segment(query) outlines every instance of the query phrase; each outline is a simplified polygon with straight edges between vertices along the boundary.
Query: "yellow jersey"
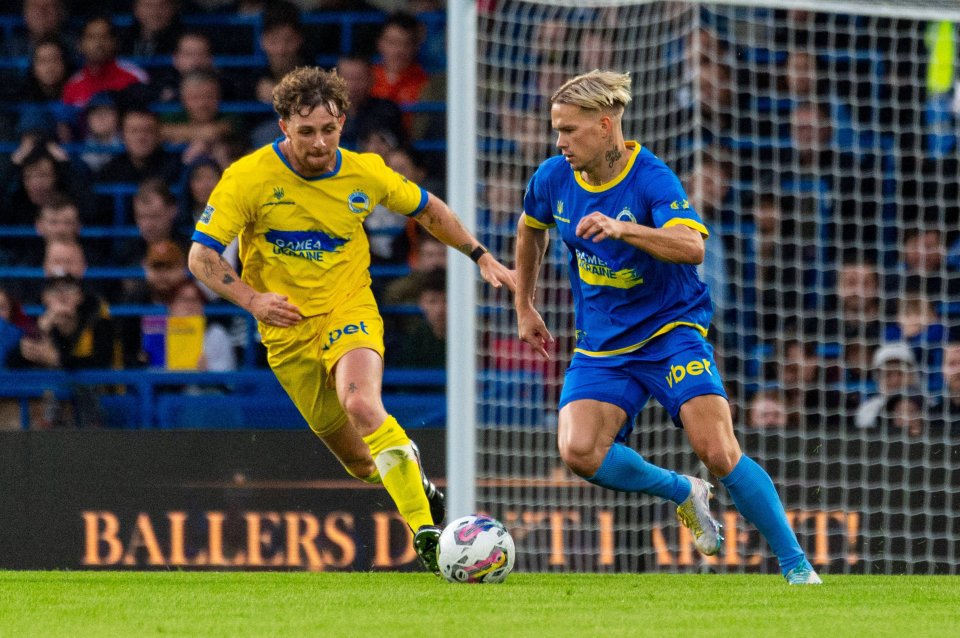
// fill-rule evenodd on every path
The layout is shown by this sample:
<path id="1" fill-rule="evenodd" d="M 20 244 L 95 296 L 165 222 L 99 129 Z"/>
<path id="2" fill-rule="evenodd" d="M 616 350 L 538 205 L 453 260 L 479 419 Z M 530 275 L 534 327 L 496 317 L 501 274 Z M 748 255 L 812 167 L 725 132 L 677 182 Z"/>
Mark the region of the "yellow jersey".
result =
<path id="1" fill-rule="evenodd" d="M 426 206 L 428 195 L 426 191 L 389 168 L 379 155 L 338 149 L 335 166 L 330 172 L 316 177 L 306 177 L 296 172 L 279 149 L 279 140 L 237 160 L 224 172 L 196 225 L 193 240 L 221 252 L 235 237 L 239 236 L 239 255 L 242 265 L 242 280 L 259 292 L 272 292 L 284 295 L 306 316 L 326 314 L 371 283 L 369 243 L 362 224 L 378 203 L 402 215 L 415 216 Z"/>

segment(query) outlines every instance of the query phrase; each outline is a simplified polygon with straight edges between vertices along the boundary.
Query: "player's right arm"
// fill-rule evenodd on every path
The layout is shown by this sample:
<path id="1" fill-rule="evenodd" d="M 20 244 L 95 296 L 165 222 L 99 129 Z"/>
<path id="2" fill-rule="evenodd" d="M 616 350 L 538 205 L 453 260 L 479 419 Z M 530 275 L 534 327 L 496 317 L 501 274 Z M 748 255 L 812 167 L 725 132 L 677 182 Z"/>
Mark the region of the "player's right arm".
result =
<path id="1" fill-rule="evenodd" d="M 268 325 L 280 327 L 289 327 L 299 322 L 301 316 L 298 308 L 287 301 L 287 297 L 273 293 L 261 293 L 242 280 L 236 271 L 222 256 L 223 250 L 241 231 L 244 227 L 255 222 L 256 205 L 250 201 L 249 174 L 231 167 L 226 170 L 211 194 L 206 207 L 197 222 L 188 259 L 188 267 L 197 279 L 219 295 L 249 312 L 258 320 Z"/>
<path id="2" fill-rule="evenodd" d="M 241 280 L 234 268 L 215 249 L 194 241 L 189 254 L 188 267 L 197 279 L 219 295 L 249 312 L 258 320 L 268 325 L 280 327 L 291 327 L 301 320 L 299 309 L 287 301 L 287 297 L 274 293 L 260 293 Z"/>
<path id="3" fill-rule="evenodd" d="M 528 225 L 526 215 L 522 215 L 518 223 L 516 250 L 516 285 L 515 304 L 518 320 L 518 331 L 520 339 L 527 343 L 546 359 L 550 358 L 545 345 L 554 341 L 535 305 L 536 284 L 549 241 L 547 229 Z"/>

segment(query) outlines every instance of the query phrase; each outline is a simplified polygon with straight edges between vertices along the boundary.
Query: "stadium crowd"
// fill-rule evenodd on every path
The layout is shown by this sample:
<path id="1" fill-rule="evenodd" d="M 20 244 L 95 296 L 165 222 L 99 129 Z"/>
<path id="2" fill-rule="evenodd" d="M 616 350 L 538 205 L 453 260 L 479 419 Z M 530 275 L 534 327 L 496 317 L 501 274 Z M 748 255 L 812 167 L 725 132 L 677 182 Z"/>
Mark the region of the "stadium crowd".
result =
<path id="1" fill-rule="evenodd" d="M 703 271 L 716 306 L 712 333 L 740 422 L 751 428 L 845 427 L 894 430 L 912 436 L 941 432 L 960 435 L 960 334 L 955 327 L 960 289 L 960 201 L 953 84 L 943 82 L 937 41 L 945 33 L 938 23 L 819 14 L 806 11 L 770 12 L 777 48 L 752 47 L 704 9 L 700 27 L 684 38 L 677 64 L 689 90 L 678 91 L 657 130 L 681 131 L 654 152 L 696 147 L 696 162 L 677 166 L 691 201 L 714 235 Z M 444 104 L 443 2 L 290 2 L 283 0 L 109 0 L 95 4 L 57 0 L 24 0 L 20 14 L 5 15 L 0 118 L 2 197 L 0 201 L 0 360 L 9 368 L 139 367 L 158 364 L 144 340 L 144 313 L 114 316 L 111 307 L 165 307 L 170 315 L 197 310 L 197 289 L 207 307 L 221 303 L 189 280 L 185 265 L 188 236 L 222 170 L 237 157 L 279 136 L 269 94 L 280 76 L 300 64 L 336 66 L 348 83 L 352 105 L 342 139 L 344 147 L 380 153 L 392 168 L 436 193 L 443 193 Z M 583 26 L 543 23 L 532 43 L 538 63 L 525 81 L 530 93 L 496 97 L 488 112 L 516 161 L 489 167 L 483 185 L 482 238 L 501 259 L 509 260 L 521 185 L 552 150 L 550 132 L 537 105 L 570 73 L 622 64 L 616 8 Z M 376 293 L 388 319 L 388 362 L 401 367 L 442 368 L 445 336 L 444 252 L 400 218 L 378 210 L 368 219 Z M 212 371 L 259 363 L 243 318 L 227 313 L 208 317 L 203 353 L 194 366 Z M 502 338 L 488 346 L 496 367 L 515 366 L 516 341 Z M 692 137 L 675 123 L 695 109 L 700 125 Z M 578 59 L 562 54 L 578 42 Z M 388 4 L 410 12 L 379 12 Z"/>
<path id="2" fill-rule="evenodd" d="M 191 278 L 185 264 L 192 230 L 223 170 L 238 157 L 281 136 L 272 105 L 272 87 L 287 72 L 300 65 L 336 66 L 347 82 L 352 103 L 341 143 L 345 148 L 381 153 L 389 166 L 432 191 L 442 193 L 443 108 L 444 86 L 442 3 L 425 1 L 381 3 L 205 2 L 138 0 L 90 4 L 63 0 L 24 0 L 18 14 L 2 15 L 4 64 L 0 68 L 0 171 L 3 175 L 0 211 L 0 361 L 4 369 L 167 368 L 219 371 L 263 365 L 262 349 L 238 312 L 209 312 L 226 304 Z M 379 294 L 397 288 L 385 313 L 401 330 L 388 330 L 390 356 L 397 367 L 443 367 L 445 323 L 444 262 L 408 220 L 380 209 L 368 221 L 373 243 L 372 259 Z M 155 337 L 175 338 L 176 330 L 163 328 L 163 317 L 204 316 L 192 360 L 173 362 Z M 20 419 L 6 409 L 4 427 L 19 427 Z M 33 424 L 65 421 L 33 415 Z M 224 254 L 237 267 L 236 244 Z M 99 422 L 80 413 L 69 422 Z"/>

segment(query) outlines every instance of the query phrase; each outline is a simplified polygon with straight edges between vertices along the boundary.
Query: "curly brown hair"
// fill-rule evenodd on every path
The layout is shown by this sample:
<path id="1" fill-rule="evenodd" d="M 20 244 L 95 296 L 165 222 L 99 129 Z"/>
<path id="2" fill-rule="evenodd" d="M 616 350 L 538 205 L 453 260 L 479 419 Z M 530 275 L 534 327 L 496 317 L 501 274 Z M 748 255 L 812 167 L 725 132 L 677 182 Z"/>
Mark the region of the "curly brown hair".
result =
<path id="1" fill-rule="evenodd" d="M 295 114 L 306 116 L 321 104 L 331 115 L 338 117 L 347 111 L 350 106 L 345 80 L 334 70 L 327 72 L 320 68 L 311 66 L 296 68 L 285 75 L 273 90 L 273 106 L 278 115 L 284 120 L 288 120 Z"/>

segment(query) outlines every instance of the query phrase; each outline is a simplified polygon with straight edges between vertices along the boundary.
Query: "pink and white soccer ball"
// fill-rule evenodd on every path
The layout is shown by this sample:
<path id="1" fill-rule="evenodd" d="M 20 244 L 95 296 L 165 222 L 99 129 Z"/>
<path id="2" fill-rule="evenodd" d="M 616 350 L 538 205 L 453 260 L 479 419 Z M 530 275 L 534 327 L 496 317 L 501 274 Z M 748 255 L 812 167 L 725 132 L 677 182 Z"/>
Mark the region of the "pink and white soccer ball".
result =
<path id="1" fill-rule="evenodd" d="M 455 520 L 445 527 L 439 538 L 438 561 L 442 576 L 448 581 L 455 583 L 498 583 L 503 581 L 513 569 L 516 554 L 514 541 L 502 523 L 490 517 L 482 515 L 468 515 Z"/>

